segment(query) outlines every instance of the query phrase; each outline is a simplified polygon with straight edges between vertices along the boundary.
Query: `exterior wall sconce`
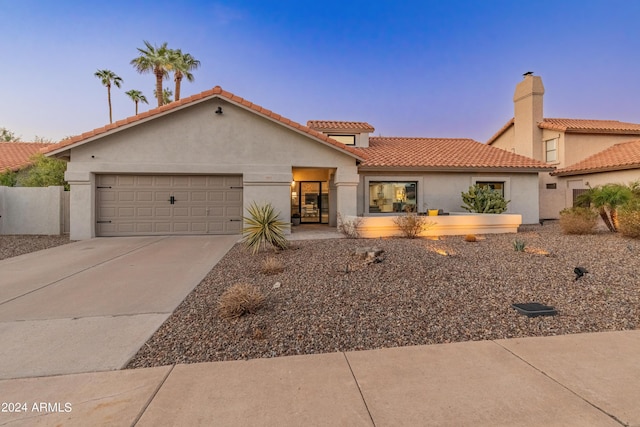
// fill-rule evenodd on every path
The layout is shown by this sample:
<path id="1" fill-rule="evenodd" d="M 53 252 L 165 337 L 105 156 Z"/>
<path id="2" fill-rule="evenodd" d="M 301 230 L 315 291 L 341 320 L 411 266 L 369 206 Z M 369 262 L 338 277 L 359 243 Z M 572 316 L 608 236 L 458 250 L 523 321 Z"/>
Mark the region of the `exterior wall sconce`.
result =
<path id="1" fill-rule="evenodd" d="M 218 115 L 222 115 L 223 113 L 222 107 L 220 106 L 218 106 L 215 112 Z"/>

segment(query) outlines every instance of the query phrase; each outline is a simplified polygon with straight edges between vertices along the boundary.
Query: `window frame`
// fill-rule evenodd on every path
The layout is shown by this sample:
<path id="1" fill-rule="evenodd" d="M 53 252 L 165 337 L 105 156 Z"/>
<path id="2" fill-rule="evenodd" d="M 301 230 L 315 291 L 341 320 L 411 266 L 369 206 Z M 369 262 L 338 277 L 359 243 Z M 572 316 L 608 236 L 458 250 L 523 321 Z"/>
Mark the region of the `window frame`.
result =
<path id="1" fill-rule="evenodd" d="M 545 162 L 548 163 L 558 163 L 559 161 L 558 156 L 559 139 L 557 136 L 556 138 L 552 138 L 547 140 L 545 140 Z M 554 159 L 549 159 L 549 154 L 551 153 L 555 154 L 554 155 Z M 550 143 L 554 143 L 554 148 L 552 149 L 549 148 Z"/>
<path id="2" fill-rule="evenodd" d="M 334 134 L 329 133 L 327 136 L 345 145 L 350 146 L 355 146 L 356 144 L 356 135 L 354 134 Z M 346 143 L 339 139 L 334 138 L 336 137 L 343 138 L 347 137 L 351 138 L 353 142 L 351 143 Z"/>

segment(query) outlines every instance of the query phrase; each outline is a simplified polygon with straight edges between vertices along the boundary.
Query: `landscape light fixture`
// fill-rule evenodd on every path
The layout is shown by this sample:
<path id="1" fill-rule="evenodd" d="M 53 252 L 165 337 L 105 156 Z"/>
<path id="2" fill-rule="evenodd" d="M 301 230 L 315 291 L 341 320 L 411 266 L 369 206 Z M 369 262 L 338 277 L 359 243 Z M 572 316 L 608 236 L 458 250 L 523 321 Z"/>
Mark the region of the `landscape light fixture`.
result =
<path id="1" fill-rule="evenodd" d="M 219 115 L 223 114 L 223 111 L 221 106 L 218 106 L 215 112 L 215 113 Z"/>

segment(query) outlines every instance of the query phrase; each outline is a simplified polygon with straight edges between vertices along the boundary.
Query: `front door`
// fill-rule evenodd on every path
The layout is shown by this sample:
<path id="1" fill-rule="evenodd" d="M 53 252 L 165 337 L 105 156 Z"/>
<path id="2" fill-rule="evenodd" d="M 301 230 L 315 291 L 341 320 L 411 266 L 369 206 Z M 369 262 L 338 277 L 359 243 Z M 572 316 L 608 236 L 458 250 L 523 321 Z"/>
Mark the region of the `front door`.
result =
<path id="1" fill-rule="evenodd" d="M 303 181 L 298 183 L 297 193 L 294 202 L 297 198 L 297 209 L 301 217 L 301 223 L 328 223 L 329 211 L 327 186 L 322 186 L 323 182 L 307 181 Z"/>

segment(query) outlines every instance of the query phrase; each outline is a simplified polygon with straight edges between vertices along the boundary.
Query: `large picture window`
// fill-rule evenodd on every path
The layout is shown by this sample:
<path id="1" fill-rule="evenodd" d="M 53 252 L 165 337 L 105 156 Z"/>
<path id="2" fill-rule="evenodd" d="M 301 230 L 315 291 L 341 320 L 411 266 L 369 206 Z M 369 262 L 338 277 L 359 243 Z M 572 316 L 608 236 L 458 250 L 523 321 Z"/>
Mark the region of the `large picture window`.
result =
<path id="1" fill-rule="evenodd" d="M 375 181 L 369 181 L 369 213 L 375 213 L 412 212 L 416 212 L 417 208 L 417 182 Z"/>

